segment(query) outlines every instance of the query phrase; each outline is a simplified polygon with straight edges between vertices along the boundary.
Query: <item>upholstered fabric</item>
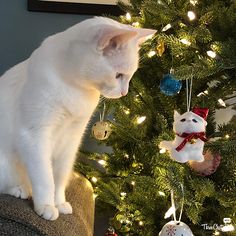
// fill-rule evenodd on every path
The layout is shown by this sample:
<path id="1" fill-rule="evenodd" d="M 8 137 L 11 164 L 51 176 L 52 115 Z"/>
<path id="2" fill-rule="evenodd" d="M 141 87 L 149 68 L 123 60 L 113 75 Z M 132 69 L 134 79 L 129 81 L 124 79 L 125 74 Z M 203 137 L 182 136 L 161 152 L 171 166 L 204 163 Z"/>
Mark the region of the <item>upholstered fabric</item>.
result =
<path id="1" fill-rule="evenodd" d="M 4 235 L 9 236 L 39 236 L 43 235 L 54 236 L 93 236 L 94 216 L 94 205 L 93 190 L 88 180 L 80 175 L 74 175 L 67 189 L 66 196 L 67 194 L 67 199 L 71 204 L 73 208 L 73 215 L 60 215 L 56 221 L 47 221 L 39 217 L 33 210 L 33 204 L 31 200 L 21 200 L 8 195 L 0 195 L 0 236 Z"/>

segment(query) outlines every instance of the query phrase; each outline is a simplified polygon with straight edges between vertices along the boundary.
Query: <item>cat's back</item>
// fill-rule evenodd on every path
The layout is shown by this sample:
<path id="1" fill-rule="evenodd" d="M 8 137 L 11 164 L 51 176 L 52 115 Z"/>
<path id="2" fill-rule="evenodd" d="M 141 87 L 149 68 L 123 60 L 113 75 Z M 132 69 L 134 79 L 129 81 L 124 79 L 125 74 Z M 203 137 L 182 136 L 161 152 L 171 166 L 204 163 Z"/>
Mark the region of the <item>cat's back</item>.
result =
<path id="1" fill-rule="evenodd" d="M 0 103 L 0 109 L 4 103 L 7 102 L 9 103 L 12 99 L 13 101 L 17 96 L 21 90 L 26 80 L 27 74 L 28 59 L 16 65 L 4 73 L 0 78 L 0 94 L 1 98 Z"/>
<path id="2" fill-rule="evenodd" d="M 17 106 L 22 88 L 27 78 L 27 68 L 28 62 L 27 60 L 13 67 L 2 75 L 0 78 L 0 118 L 1 121 L 0 126 L 0 140 L 1 144 L 13 131 L 14 127 L 14 118 L 17 112 L 18 111 Z"/>

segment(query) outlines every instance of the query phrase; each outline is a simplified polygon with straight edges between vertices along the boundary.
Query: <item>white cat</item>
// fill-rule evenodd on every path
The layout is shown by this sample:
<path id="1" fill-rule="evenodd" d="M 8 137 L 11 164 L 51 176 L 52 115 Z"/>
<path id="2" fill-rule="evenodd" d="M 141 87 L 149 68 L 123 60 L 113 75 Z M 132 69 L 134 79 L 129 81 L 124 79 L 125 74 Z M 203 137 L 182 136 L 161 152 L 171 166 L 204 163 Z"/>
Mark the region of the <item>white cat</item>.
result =
<path id="1" fill-rule="evenodd" d="M 191 160 L 201 162 L 205 159 L 204 158 L 203 153 L 204 141 L 206 141 L 205 134 L 205 129 L 207 122 L 200 116 L 191 111 L 185 113 L 181 115 L 176 111 L 174 113 L 174 120 L 173 129 L 176 135 L 174 141 L 162 141 L 159 146 L 160 148 L 164 148 L 168 150 L 170 154 L 171 158 L 179 162 L 184 163 Z"/>
<path id="2" fill-rule="evenodd" d="M 10 194 L 17 197 L 26 198 L 32 193 L 35 211 L 46 220 L 54 220 L 58 218 L 59 213 L 68 214 L 72 213 L 72 208 L 65 198 L 65 190 L 73 165 L 78 147 L 88 122 L 99 101 L 100 95 L 110 98 L 118 98 L 127 94 L 130 80 L 138 66 L 138 56 L 139 44 L 145 41 L 148 36 L 152 35 L 157 31 L 153 30 L 136 28 L 122 24 L 107 18 L 97 17 L 82 22 L 62 32 L 47 38 L 38 49 L 33 52 L 29 59 L 17 65 L 5 73 L 0 79 L 0 193 Z"/>

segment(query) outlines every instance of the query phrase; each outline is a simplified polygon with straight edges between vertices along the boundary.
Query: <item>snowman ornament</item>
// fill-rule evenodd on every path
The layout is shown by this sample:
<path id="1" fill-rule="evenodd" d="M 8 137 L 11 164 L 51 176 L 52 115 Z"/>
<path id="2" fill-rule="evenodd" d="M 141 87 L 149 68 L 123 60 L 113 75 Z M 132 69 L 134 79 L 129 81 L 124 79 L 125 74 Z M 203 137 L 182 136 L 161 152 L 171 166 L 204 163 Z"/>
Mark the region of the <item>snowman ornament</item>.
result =
<path id="1" fill-rule="evenodd" d="M 195 161 L 200 162 L 204 161 L 203 151 L 204 143 L 208 140 L 205 136 L 205 128 L 207 124 L 206 120 L 208 113 L 208 108 L 193 108 L 193 110 L 185 113 L 181 115 L 175 110 L 174 117 L 173 130 L 175 133 L 175 139 L 172 141 L 167 141 L 165 140 L 160 143 L 159 147 L 165 149 L 169 152 L 171 158 L 178 162 L 183 163 L 190 161 Z"/>

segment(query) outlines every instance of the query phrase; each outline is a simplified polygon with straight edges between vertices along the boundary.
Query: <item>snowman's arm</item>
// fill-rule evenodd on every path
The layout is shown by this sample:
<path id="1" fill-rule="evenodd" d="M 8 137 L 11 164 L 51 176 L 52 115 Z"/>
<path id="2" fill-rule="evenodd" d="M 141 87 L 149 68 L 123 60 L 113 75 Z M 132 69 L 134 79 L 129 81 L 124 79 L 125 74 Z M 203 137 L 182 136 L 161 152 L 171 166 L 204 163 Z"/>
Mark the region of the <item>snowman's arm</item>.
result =
<path id="1" fill-rule="evenodd" d="M 164 148 L 168 150 L 170 150 L 172 147 L 172 141 L 161 141 L 159 145 L 159 148 Z"/>

